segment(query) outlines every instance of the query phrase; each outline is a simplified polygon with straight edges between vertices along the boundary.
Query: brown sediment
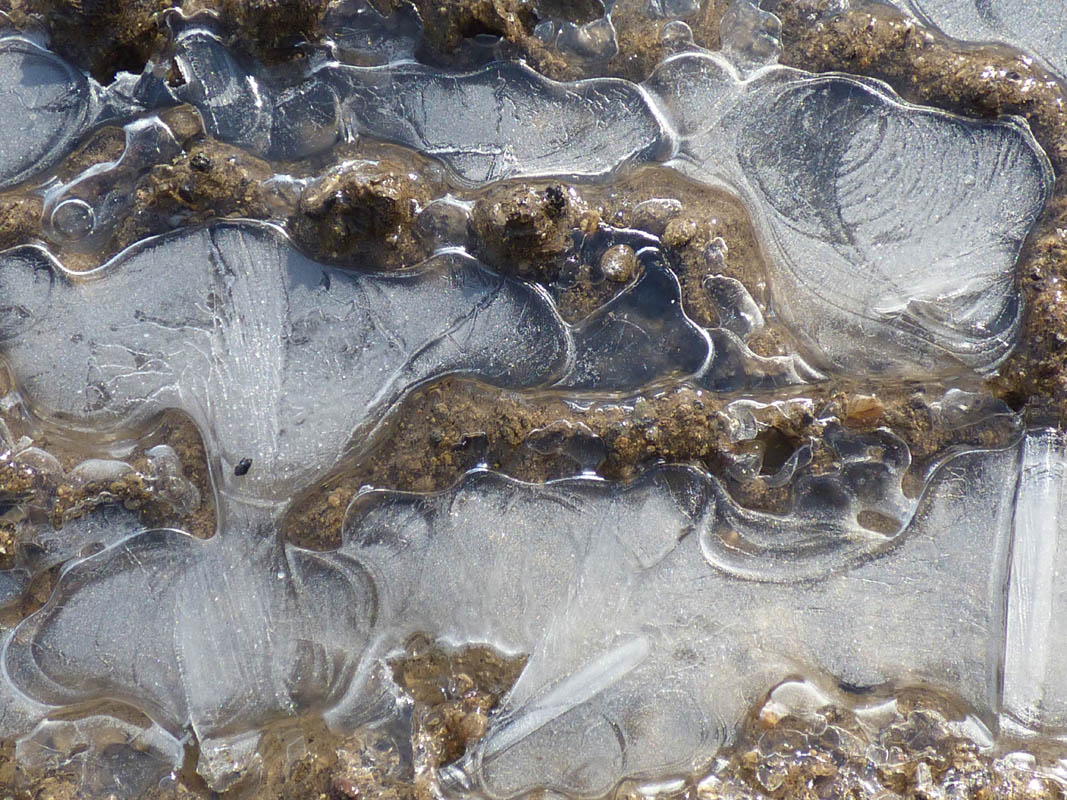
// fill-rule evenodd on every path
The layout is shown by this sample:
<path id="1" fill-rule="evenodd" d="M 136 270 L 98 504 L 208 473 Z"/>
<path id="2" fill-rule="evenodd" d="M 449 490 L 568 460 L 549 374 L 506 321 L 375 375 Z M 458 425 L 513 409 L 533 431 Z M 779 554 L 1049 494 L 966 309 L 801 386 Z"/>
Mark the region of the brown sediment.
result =
<path id="1" fill-rule="evenodd" d="M 994 391 L 1015 407 L 1029 405 L 1034 422 L 1067 424 L 1067 264 L 1067 177 L 1057 178 L 1057 189 L 1038 228 L 1031 237 L 1019 268 L 1020 285 L 1026 302 L 1024 312 L 1020 346 L 1001 367 L 991 384 Z"/>
<path id="2" fill-rule="evenodd" d="M 764 435 L 758 446 L 767 458 L 761 475 L 742 481 L 730 470 L 731 459 L 753 444 L 731 440 L 724 410 L 733 398 L 683 385 L 619 401 L 576 402 L 557 393 L 530 394 L 505 391 L 471 380 L 449 377 L 411 393 L 385 421 L 372 441 L 362 443 L 362 454 L 297 500 L 285 530 L 291 540 L 316 549 L 336 547 L 348 502 L 363 485 L 423 493 L 444 490 L 455 484 L 465 472 L 480 464 L 521 480 L 536 482 L 577 475 L 588 469 L 611 480 L 628 480 L 658 462 L 695 464 L 719 478 L 738 503 L 751 509 L 781 513 L 788 511 L 790 488 L 769 486 L 763 478 L 775 472 L 775 457 L 765 455 L 773 447 L 784 451 L 779 462 L 801 446 L 812 445 L 814 473 L 835 468 L 835 457 L 821 437 L 828 423 L 837 421 L 855 433 L 888 428 L 908 445 L 913 464 L 904 477 L 904 490 L 913 497 L 921 491 L 927 469 L 939 455 L 954 447 L 993 448 L 1009 445 L 1016 432 L 1011 419 L 993 416 L 962 428 L 938 426 L 929 389 L 904 385 L 846 388 L 839 386 L 800 387 L 777 397 L 760 397 L 764 402 L 781 401 L 756 412 L 757 419 L 773 433 Z"/>
<path id="3" fill-rule="evenodd" d="M 700 800 L 738 800 L 758 791 L 758 797 L 803 800 L 881 796 L 911 798 L 943 797 L 950 793 L 980 800 L 1062 800 L 1066 786 L 1050 775 L 1055 753 L 1029 765 L 984 749 L 959 732 L 967 708 L 954 698 L 916 686 L 873 697 L 841 692 L 819 708 L 796 710 L 768 701 L 754 708 L 714 772 L 699 781 L 696 793 Z M 870 715 L 870 709 L 881 702 L 877 715 Z"/>
<path id="4" fill-rule="evenodd" d="M 274 175 L 274 170 L 265 162 L 240 149 L 212 139 L 204 139 L 193 143 L 172 162 L 155 166 L 137 182 L 133 196 L 133 213 L 124 215 L 114 232 L 110 249 L 113 253 L 127 245 L 152 235 L 222 217 L 233 216 L 266 219 L 272 216 L 272 207 L 264 182 Z"/>
<path id="5" fill-rule="evenodd" d="M 105 85 L 121 70 L 139 75 L 150 60 L 166 51 L 170 43 L 170 33 L 165 22 L 166 13 L 176 8 L 187 14 L 202 10 L 215 11 L 221 28 L 233 37 L 235 43 L 263 62 L 270 64 L 299 57 L 302 42 L 317 40 L 321 34 L 321 24 L 330 0 L 4 0 L 0 5 L 17 28 L 28 31 L 42 30 L 49 39 L 51 49 Z"/>
<path id="6" fill-rule="evenodd" d="M 41 237 L 41 219 L 43 204 L 41 197 L 36 194 L 9 193 L 0 195 L 0 249 L 11 247 L 35 241 Z"/>
<path id="7" fill-rule="evenodd" d="M 467 748 L 483 737 L 488 727 L 488 714 L 515 682 L 526 663 L 526 656 L 508 658 L 486 645 L 469 645 L 458 649 L 445 647 L 422 634 L 409 638 L 404 655 L 389 662 L 395 682 L 415 700 L 413 741 L 421 756 L 416 758 L 416 783 L 424 775 L 431 779 L 433 770 L 461 756 Z"/>
<path id="8" fill-rule="evenodd" d="M 116 504 L 137 512 L 145 527 L 178 527 L 199 538 L 207 538 L 214 534 L 216 519 L 214 497 L 208 473 L 206 455 L 199 432 L 187 416 L 172 412 L 164 415 L 139 436 L 135 450 L 123 459 L 133 470 L 111 481 L 72 482 L 67 472 L 80 462 L 93 457 L 108 458 L 101 443 L 90 440 L 75 441 L 65 437 L 50 436 L 47 431 L 35 430 L 32 445 L 45 450 L 56 459 L 64 472 L 57 474 L 45 474 L 28 465 L 0 454 L 0 500 L 7 498 L 16 503 L 30 503 L 58 530 L 67 522 L 90 513 L 103 506 Z M 189 513 L 179 513 L 165 492 L 153 485 L 146 451 L 159 444 L 167 444 L 174 450 L 182 467 L 183 477 L 195 487 L 200 497 L 199 506 Z M 9 428 L 19 436 L 25 427 L 9 416 L 3 416 Z M 0 523 L 0 551 L 8 532 L 15 533 L 12 526 Z M 13 556 L 16 543 L 12 539 L 11 549 L 0 554 L 0 565 Z"/>
<path id="9" fill-rule="evenodd" d="M 714 274 L 736 278 L 744 285 L 763 312 L 767 310 L 767 268 L 752 223 L 743 205 L 731 195 L 690 181 L 669 168 L 648 165 L 607 184 L 516 181 L 498 183 L 468 196 L 475 201 L 471 217 L 470 249 L 488 265 L 503 273 L 557 287 L 557 306 L 564 319 L 573 322 L 583 318 L 614 296 L 621 288 L 618 281 L 608 280 L 600 264 L 574 264 L 575 251 L 584 237 L 596 231 L 601 224 L 641 230 L 658 237 L 673 255 L 685 311 L 696 323 L 711 327 L 718 325 L 717 313 L 703 281 Z M 778 355 L 780 349 L 762 355 Z"/>
<path id="10" fill-rule="evenodd" d="M 656 65 L 673 52 L 663 37 L 663 27 L 674 20 L 653 15 L 648 0 L 617 0 L 612 9 L 611 21 L 616 33 L 617 52 L 600 58 L 585 58 L 561 50 L 551 41 L 545 41 L 533 32 L 541 22 L 584 24 L 603 18 L 604 10 L 601 0 L 581 0 L 577 2 L 514 0 L 412 0 L 425 27 L 418 54 L 422 60 L 461 69 L 475 66 L 487 60 L 487 50 L 471 47 L 474 37 L 484 36 L 500 40 L 492 51 L 495 58 L 524 60 L 540 73 L 555 80 L 577 80 L 589 77 L 619 77 L 639 82 L 647 78 Z M 719 49 L 719 22 L 729 4 L 728 0 L 706 0 L 693 15 L 683 20 L 692 30 L 693 44 L 709 49 Z M 386 14 L 403 6 L 406 0 L 378 0 L 372 4 L 381 12 Z"/>
<path id="11" fill-rule="evenodd" d="M 1067 422 L 1067 314 L 1062 291 L 1067 277 L 1067 183 L 1063 176 L 1067 166 L 1067 88 L 1027 56 L 1004 47 L 974 46 L 952 40 L 885 6 L 874 6 L 826 16 L 827 0 L 783 0 L 776 11 L 783 21 L 783 63 L 814 71 L 837 70 L 883 79 L 908 100 L 976 117 L 1013 114 L 1025 118 L 1059 175 L 1049 207 L 1030 238 L 1017 267 L 1024 303 L 1024 316 L 1019 345 L 991 382 L 991 389 L 1016 407 L 1030 406 L 1036 420 Z"/>
<path id="12" fill-rule="evenodd" d="M 419 211 L 429 202 L 434 186 L 424 176 L 413 172 L 410 165 L 389 160 L 347 162 L 329 171 L 309 185 L 301 194 L 298 206 L 288 219 L 287 227 L 295 242 L 316 259 L 378 269 L 394 269 L 415 265 L 429 254 L 424 240 L 417 235 L 415 221 Z"/>
<path id="13" fill-rule="evenodd" d="M 54 49 L 67 60 L 103 83 L 109 83 L 118 71 L 140 73 L 151 56 L 165 46 L 168 37 L 161 23 L 161 14 L 175 4 L 169 0 L 10 0 L 11 18 L 17 27 L 28 29 L 40 26 L 45 30 Z"/>
<path id="14" fill-rule="evenodd" d="M 16 549 L 15 530 L 13 526 L 5 522 L 0 521 L 0 570 L 4 570 L 12 568 L 15 564 Z M 3 482 L 3 477 L 0 475 L 0 482 Z M 7 493 L 6 486 L 5 488 L 3 494 Z"/>

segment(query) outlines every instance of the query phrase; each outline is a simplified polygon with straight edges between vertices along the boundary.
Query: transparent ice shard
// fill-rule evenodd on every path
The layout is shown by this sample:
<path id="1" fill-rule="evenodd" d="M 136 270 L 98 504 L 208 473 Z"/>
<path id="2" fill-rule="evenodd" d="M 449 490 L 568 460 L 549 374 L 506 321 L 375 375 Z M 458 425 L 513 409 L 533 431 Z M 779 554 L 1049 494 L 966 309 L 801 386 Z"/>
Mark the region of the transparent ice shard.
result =
<path id="1" fill-rule="evenodd" d="M 95 114 L 98 100 L 96 91 L 87 78 L 61 59 L 27 39 L 19 36 L 0 37 L 0 165 L 0 188 L 12 185 L 53 164 L 69 151 L 74 141 Z"/>
<path id="2" fill-rule="evenodd" d="M 992 723 L 998 710 L 998 672 L 1001 659 L 1017 450 L 961 454 L 940 467 L 921 502 L 912 502 L 905 532 L 889 537 L 862 530 L 842 515 L 804 524 L 740 512 L 714 479 L 692 469 L 661 466 L 630 485 L 579 477 L 535 487 L 488 473 L 472 473 L 455 491 L 428 497 L 376 491 L 357 498 L 349 512 L 342 551 L 365 565 L 380 589 L 378 626 L 367 655 L 375 659 L 401 646 L 405 635 L 418 630 L 454 642 L 489 642 L 505 650 L 530 654 L 523 674 L 492 718 L 487 737 L 446 775 L 446 781 L 504 798 L 543 788 L 583 797 L 602 796 L 624 777 L 657 778 L 690 773 L 706 765 L 757 699 L 789 674 L 823 675 L 854 687 L 927 682 L 954 689 Z M 721 551 L 732 546 L 747 568 L 723 563 Z M 474 581 L 483 591 L 464 592 Z"/>
<path id="3" fill-rule="evenodd" d="M 354 431 L 416 383 L 447 373 L 466 373 L 519 388 L 548 382 L 563 369 L 569 355 L 569 340 L 547 297 L 529 287 L 485 270 L 469 257 L 457 253 L 441 254 L 417 269 L 383 276 L 322 266 L 299 254 L 273 225 L 228 223 L 145 241 L 89 273 L 69 273 L 42 248 L 26 247 L 4 253 L 0 278 L 0 350 L 18 378 L 21 393 L 40 413 L 98 427 L 133 424 L 170 407 L 186 411 L 204 432 L 216 479 L 222 489 L 277 499 L 302 486 L 336 460 Z M 253 460 L 248 475 L 234 475 L 234 468 L 245 458 Z"/>
<path id="4" fill-rule="evenodd" d="M 1011 557 L 1011 581 L 1009 594 L 1004 671 L 1004 712 L 1028 729 L 1060 731 L 1067 729 L 1067 661 L 1061 656 L 1067 640 L 1067 588 L 1063 579 L 1067 561 L 1067 550 L 1061 541 L 1067 515 L 1067 441 L 1061 431 L 1048 429 L 1032 432 L 1026 437 L 1021 458 L 1021 472 L 1015 510 L 1015 535 Z"/>
<path id="5" fill-rule="evenodd" d="M 745 199 L 770 256 L 774 309 L 826 367 L 852 373 L 929 373 L 965 367 L 986 371 L 999 363 L 1015 342 L 1020 303 L 1013 282 L 1013 265 L 1051 190 L 1051 166 L 1024 124 L 1016 120 L 974 121 L 903 103 L 884 84 L 841 76 L 814 76 L 784 67 L 766 67 L 744 79 L 719 55 L 690 53 L 668 58 L 645 84 L 679 136 L 679 155 L 670 164 L 698 180 L 724 186 Z"/>
<path id="6" fill-rule="evenodd" d="M 176 60 L 187 82 L 174 93 L 199 108 L 211 133 L 225 141 L 282 159 L 298 158 L 323 150 L 345 136 L 366 135 L 405 145 L 444 162 L 462 182 L 478 185 L 501 179 L 550 175 L 604 177 L 625 163 L 649 160 L 664 149 L 663 130 L 643 91 L 636 84 L 616 79 L 592 79 L 568 84 L 551 81 L 522 64 L 495 63 L 473 73 L 452 75 L 410 61 L 365 68 L 327 61 L 296 82 L 242 65 L 214 32 L 196 25 L 178 34 Z"/>
<path id="7" fill-rule="evenodd" d="M 967 41 L 1002 43 L 1035 55 L 1051 70 L 1063 78 L 1067 78 L 1067 4 L 1064 0 L 1044 0 L 1040 4 L 1023 0 L 881 0 L 912 14 L 921 20 L 941 30 L 951 37 Z"/>

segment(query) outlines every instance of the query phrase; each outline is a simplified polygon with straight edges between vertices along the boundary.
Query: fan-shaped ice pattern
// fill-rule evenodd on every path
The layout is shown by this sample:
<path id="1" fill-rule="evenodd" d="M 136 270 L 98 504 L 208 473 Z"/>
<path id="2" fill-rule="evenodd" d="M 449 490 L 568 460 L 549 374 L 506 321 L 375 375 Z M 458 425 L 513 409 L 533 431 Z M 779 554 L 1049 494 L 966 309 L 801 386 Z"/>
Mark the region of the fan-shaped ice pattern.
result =
<path id="1" fill-rule="evenodd" d="M 95 92 L 88 79 L 61 59 L 28 40 L 18 36 L 5 36 L 0 39 L 0 164 L 0 187 L 6 187 L 48 167 L 64 155 L 93 116 L 97 100 Z"/>
<path id="2" fill-rule="evenodd" d="M 204 431 L 222 489 L 281 498 L 333 463 L 356 428 L 418 382 L 450 372 L 469 373 L 517 387 L 546 383 L 565 367 L 569 345 L 564 326 L 545 297 L 526 286 L 490 273 L 462 254 L 443 254 L 415 270 L 393 275 L 371 275 L 325 267 L 299 254 L 272 225 L 235 223 L 149 240 L 90 273 L 71 274 L 39 247 L 23 247 L 4 254 L 0 271 L 0 350 L 14 371 L 25 399 L 41 413 L 99 426 L 130 424 L 170 407 L 185 410 Z M 247 457 L 254 464 L 246 476 L 234 476 L 234 468 Z"/>
<path id="3" fill-rule="evenodd" d="M 1043 0 L 1039 3 L 1022 0 L 881 0 L 908 12 L 954 38 L 976 42 L 998 42 L 1023 50 L 1036 56 L 1061 77 L 1067 78 L 1067 2 L 1063 0 Z"/>
<path id="4" fill-rule="evenodd" d="M 351 509 L 343 551 L 366 565 L 380 590 L 379 625 L 370 656 L 398 647 L 405 633 L 422 630 L 453 642 L 491 642 L 503 649 L 530 653 L 529 662 L 490 725 L 489 735 L 449 778 L 504 798 L 543 787 L 581 796 L 600 796 L 626 776 L 660 778 L 704 766 L 755 701 L 788 673 L 825 674 L 858 688 L 899 680 L 952 687 L 990 719 L 998 712 L 998 683 L 1017 450 L 965 454 L 941 466 L 921 504 L 911 506 L 906 533 L 892 539 L 861 531 L 837 515 L 801 527 L 792 520 L 740 512 L 713 479 L 689 469 L 664 467 L 627 486 L 577 478 L 534 487 L 487 473 L 473 473 L 452 493 L 428 497 L 379 492 L 360 496 Z M 724 565 L 721 552 L 732 547 L 748 565 L 743 571 Z M 842 450 L 872 451 L 872 443 L 854 440 Z"/>
<path id="5" fill-rule="evenodd" d="M 743 81 L 728 62 L 713 54 L 683 54 L 664 61 L 646 84 L 680 136 L 680 154 L 673 164 L 692 177 L 731 188 L 745 199 L 771 254 L 775 307 L 788 324 L 829 366 L 852 373 L 936 371 L 966 365 L 983 371 L 992 367 L 1014 346 L 1020 304 L 1013 284 L 1013 267 L 1023 241 L 1042 210 L 1051 187 L 1051 167 L 1025 126 L 1017 121 L 977 122 L 903 103 L 882 84 L 839 76 L 816 77 L 783 67 L 765 68 Z"/>

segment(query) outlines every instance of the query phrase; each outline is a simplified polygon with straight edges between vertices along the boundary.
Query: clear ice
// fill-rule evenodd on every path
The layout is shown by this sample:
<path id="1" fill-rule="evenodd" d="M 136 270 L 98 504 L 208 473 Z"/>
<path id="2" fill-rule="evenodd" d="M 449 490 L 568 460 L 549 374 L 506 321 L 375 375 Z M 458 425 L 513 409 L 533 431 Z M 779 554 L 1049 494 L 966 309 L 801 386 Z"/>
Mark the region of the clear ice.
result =
<path id="1" fill-rule="evenodd" d="M 1020 430 L 1009 448 L 941 453 L 919 494 L 905 491 L 909 446 L 886 429 L 862 435 L 828 423 L 822 435 L 834 469 L 813 472 L 811 446 L 799 448 L 765 484 L 789 492 L 787 513 L 743 509 L 718 479 L 689 465 L 657 465 L 629 483 L 584 476 L 530 485 L 480 467 L 440 494 L 411 494 L 365 487 L 346 512 L 342 545 L 324 553 L 292 545 L 281 532 L 292 499 L 369 442 L 379 423 L 414 388 L 456 374 L 508 389 L 619 397 L 686 380 L 708 391 L 746 393 L 798 386 L 827 377 L 970 377 L 993 370 L 1016 346 L 1022 309 L 1014 265 L 1052 190 L 1052 168 L 1023 121 L 976 121 L 905 103 L 878 81 L 807 73 L 765 62 L 774 19 L 741 3 L 730 24 L 750 40 L 667 58 L 643 85 L 612 78 L 555 83 L 520 63 L 495 63 L 456 75 L 413 62 L 409 39 L 395 40 L 372 68 L 319 57 L 297 80 L 240 60 L 211 28 L 183 22 L 174 42 L 181 86 L 167 88 L 150 71 L 103 89 L 37 44 L 16 35 L 0 39 L 0 188 L 37 180 L 51 240 L 87 245 L 125 210 L 131 178 L 179 145 L 153 110 L 177 101 L 195 104 L 212 136 L 272 159 L 299 159 L 364 136 L 404 146 L 436 160 L 465 188 L 513 178 L 557 177 L 600 182 L 652 162 L 739 197 L 751 215 L 768 262 L 772 315 L 801 343 L 801 353 L 759 357 L 745 341 L 767 323 L 741 281 L 710 271 L 704 284 L 721 322 L 705 329 L 685 314 L 678 274 L 657 237 L 602 227 L 598 234 L 634 245 L 641 275 L 579 323 L 565 323 L 546 289 L 491 271 L 453 242 L 419 265 L 392 273 L 314 262 L 270 222 L 225 221 L 141 241 L 87 273 L 69 270 L 41 243 L 0 252 L 0 354 L 30 412 L 76 431 L 123 432 L 173 409 L 188 415 L 203 436 L 218 514 L 216 535 L 203 541 L 177 529 L 141 529 L 134 516 L 111 508 L 35 538 L 35 555 L 0 573 L 0 608 L 16 603 L 35 574 L 64 565 L 49 601 L 5 635 L 0 653 L 0 735 L 18 737 L 19 759 L 47 765 L 54 736 L 84 743 L 76 768 L 97 781 L 99 730 L 109 725 L 141 755 L 114 769 L 131 794 L 180 764 L 190 735 L 199 743 L 198 773 L 220 791 L 250 768 L 263 727 L 302 714 L 320 714 L 339 728 L 404 712 L 385 665 L 416 632 L 458 645 L 486 643 L 529 660 L 476 746 L 441 774 L 447 789 L 504 798 L 543 788 L 585 798 L 604 795 L 623 779 L 687 775 L 706 766 L 773 685 L 799 673 L 862 689 L 902 683 L 944 686 L 962 697 L 988 727 L 1067 734 L 1067 674 L 1055 652 L 1065 637 L 1059 533 L 1067 444 L 1055 430 Z M 915 7 L 951 34 L 976 38 L 1003 16 L 1062 75 L 1063 29 L 998 4 Z M 63 183 L 49 172 L 93 123 L 130 114 L 122 156 Z M 610 18 L 558 31 L 557 42 L 574 50 L 614 41 Z M 61 469 L 55 458 L 0 431 L 3 460 Z M 754 400 L 737 398 L 724 420 L 742 441 L 756 438 Z M 102 700 L 134 708 L 150 723 L 60 712 Z M 353 49 L 385 24 L 367 11 L 344 21 Z M 73 468 L 74 477 L 125 475 L 125 462 L 97 458 Z M 967 422 L 976 414 L 956 389 L 939 406 Z M 175 453 L 156 449 L 154 467 L 176 480 Z M 176 485 L 174 503 L 198 506 L 197 490 Z"/>
<path id="2" fill-rule="evenodd" d="M 934 26 L 953 38 L 975 42 L 997 42 L 1025 51 L 1035 56 L 1051 71 L 1062 77 L 1067 77 L 1067 3 L 1063 0 L 1043 0 L 1040 4 L 1023 0 L 883 0 Z"/>

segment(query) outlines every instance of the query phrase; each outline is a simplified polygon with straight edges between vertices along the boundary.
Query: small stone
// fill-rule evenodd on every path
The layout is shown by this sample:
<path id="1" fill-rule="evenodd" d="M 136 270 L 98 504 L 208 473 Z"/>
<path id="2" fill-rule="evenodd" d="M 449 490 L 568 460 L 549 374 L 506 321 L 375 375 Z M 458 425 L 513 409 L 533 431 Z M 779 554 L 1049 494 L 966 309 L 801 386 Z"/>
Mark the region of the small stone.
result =
<path id="1" fill-rule="evenodd" d="M 621 283 L 629 282 L 633 277 L 637 269 L 637 258 L 633 249 L 627 245 L 617 245 L 605 251 L 600 261 L 600 268 L 605 278 L 610 281 Z"/>

